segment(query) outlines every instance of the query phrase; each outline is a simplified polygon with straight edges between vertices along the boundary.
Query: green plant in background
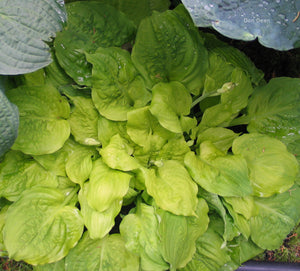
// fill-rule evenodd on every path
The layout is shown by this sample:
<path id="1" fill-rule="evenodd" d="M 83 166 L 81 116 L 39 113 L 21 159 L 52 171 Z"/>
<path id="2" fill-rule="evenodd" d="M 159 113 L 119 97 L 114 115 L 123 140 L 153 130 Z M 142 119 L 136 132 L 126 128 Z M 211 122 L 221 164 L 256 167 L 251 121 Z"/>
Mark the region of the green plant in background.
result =
<path id="1" fill-rule="evenodd" d="M 8 78 L 5 84 L 5 94 L 9 101 L 18 107 L 20 124 L 17 139 L 1 159 L 0 178 L 1 255 L 33 265 L 36 270 L 123 270 L 233 270 L 266 249 L 276 249 L 300 220 L 299 153 L 299 120 L 300 80 L 295 78 L 277 78 L 264 83 L 263 75 L 243 53 L 218 40 L 212 34 L 199 33 L 183 4 L 170 11 L 166 0 L 159 8 L 156 1 L 148 1 L 142 17 L 137 7 L 128 13 L 120 1 L 76 1 L 66 4 L 68 22 L 50 45 L 53 63 L 35 72 Z M 249 130 L 236 130 L 241 124 Z M 134 13 L 139 13 L 140 19 L 135 18 Z"/>

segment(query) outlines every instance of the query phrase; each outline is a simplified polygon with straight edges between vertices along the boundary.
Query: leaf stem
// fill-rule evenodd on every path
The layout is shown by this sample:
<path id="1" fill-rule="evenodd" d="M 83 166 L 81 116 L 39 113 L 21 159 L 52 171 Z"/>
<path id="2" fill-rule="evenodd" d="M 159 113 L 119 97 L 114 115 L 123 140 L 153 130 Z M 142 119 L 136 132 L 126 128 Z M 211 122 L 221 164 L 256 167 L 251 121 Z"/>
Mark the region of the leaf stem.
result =
<path id="1" fill-rule="evenodd" d="M 242 115 L 241 117 L 234 119 L 231 121 L 229 126 L 232 126 L 245 125 L 249 124 L 251 120 L 251 117 L 248 115 Z"/>
<path id="2" fill-rule="evenodd" d="M 214 95 L 218 92 L 216 91 L 214 92 L 208 92 L 202 95 L 192 102 L 191 108 L 192 108 L 206 98 L 207 98 L 211 96 L 216 96 Z"/>

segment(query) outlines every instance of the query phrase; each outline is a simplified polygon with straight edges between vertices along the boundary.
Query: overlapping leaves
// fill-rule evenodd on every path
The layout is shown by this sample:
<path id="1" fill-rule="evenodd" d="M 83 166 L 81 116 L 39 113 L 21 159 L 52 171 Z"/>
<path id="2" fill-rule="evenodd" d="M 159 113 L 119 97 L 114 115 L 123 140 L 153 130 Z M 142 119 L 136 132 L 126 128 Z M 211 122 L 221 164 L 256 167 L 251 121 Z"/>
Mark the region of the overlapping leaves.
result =
<path id="1" fill-rule="evenodd" d="M 97 2 L 86 2 L 71 3 L 67 8 L 70 17 L 69 26 L 56 40 L 56 49 L 62 39 L 66 46 L 73 37 L 90 34 L 102 43 L 91 42 L 92 49 L 77 44 L 72 56 L 77 60 L 74 66 L 61 64 L 65 54 L 70 57 L 70 52 L 60 51 L 54 66 L 23 78 L 19 87 L 8 91 L 8 97 L 20 107 L 20 134 L 12 150 L 4 156 L 0 166 L 0 196 L 7 199 L 0 206 L 0 216 L 7 216 L 0 229 L 4 234 L 0 244 L 11 258 L 37 264 L 36 270 L 162 270 L 232 270 L 264 249 L 277 247 L 299 219 L 299 188 L 297 184 L 298 161 L 283 143 L 295 144 L 296 141 L 281 141 L 262 130 L 257 131 L 252 127 L 259 127 L 260 107 L 255 107 L 260 101 L 260 88 L 254 90 L 260 79 L 259 72 L 245 56 L 231 49 L 229 58 L 223 57 L 227 48 L 216 40 L 203 41 L 183 7 L 152 15 L 141 22 L 132 52 L 122 49 L 123 36 L 134 38 L 127 30 L 119 36 L 115 32 L 121 20 L 124 24 L 130 20 L 123 13 L 111 29 L 99 36 L 92 29 L 107 20 L 108 25 L 121 13 L 113 7 Z M 248 135 L 234 132 L 230 127 L 245 120 L 250 120 Z M 283 100 L 284 94 L 274 91 L 274 96 L 263 104 L 276 108 L 274 101 Z M 76 17 L 80 8 L 98 15 L 93 17 Z M 283 79 L 287 85 L 292 84 L 296 95 L 299 91 L 298 80 Z M 273 81 L 262 88 L 285 86 L 281 81 Z M 55 77 L 52 72 L 63 70 L 70 76 Z M 78 68 L 84 80 L 78 80 L 78 75 L 69 71 Z M 294 104 L 286 107 L 288 112 L 298 111 Z M 285 114 L 285 125 L 289 124 L 289 117 L 294 115 Z M 235 56 L 246 58 L 235 62 Z M 56 128 L 64 124 L 64 129 Z"/>

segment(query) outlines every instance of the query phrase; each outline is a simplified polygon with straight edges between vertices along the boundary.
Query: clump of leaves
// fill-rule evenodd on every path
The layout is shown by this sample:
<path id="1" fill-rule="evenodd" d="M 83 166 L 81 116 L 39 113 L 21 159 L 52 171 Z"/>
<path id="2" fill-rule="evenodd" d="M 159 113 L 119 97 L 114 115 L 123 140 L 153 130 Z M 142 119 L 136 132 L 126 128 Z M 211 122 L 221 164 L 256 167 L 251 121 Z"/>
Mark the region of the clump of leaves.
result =
<path id="1" fill-rule="evenodd" d="M 54 63 L 41 70 L 20 77 L 16 87 L 7 88 L 6 93 L 9 100 L 18 106 L 20 119 L 19 134 L 12 148 L 0 159 L 0 191 L 1 203 L 0 238 L 1 254 L 17 261 L 21 260 L 34 265 L 35 270 L 81 271 L 86 270 L 137 270 L 231 270 L 266 249 L 276 249 L 300 220 L 299 153 L 299 119 L 300 81 L 295 78 L 277 78 L 267 83 L 262 80 L 263 75 L 244 54 L 209 35 L 199 33 L 182 4 L 164 12 L 154 12 L 139 22 L 133 22 L 128 14 L 102 2 L 84 1 L 69 3 L 66 7 L 69 19 L 67 27 L 57 35 L 53 48 Z M 234 128 L 241 125 L 249 131 L 238 131 Z M 133 44 L 132 49 L 126 50 L 128 43 Z"/>

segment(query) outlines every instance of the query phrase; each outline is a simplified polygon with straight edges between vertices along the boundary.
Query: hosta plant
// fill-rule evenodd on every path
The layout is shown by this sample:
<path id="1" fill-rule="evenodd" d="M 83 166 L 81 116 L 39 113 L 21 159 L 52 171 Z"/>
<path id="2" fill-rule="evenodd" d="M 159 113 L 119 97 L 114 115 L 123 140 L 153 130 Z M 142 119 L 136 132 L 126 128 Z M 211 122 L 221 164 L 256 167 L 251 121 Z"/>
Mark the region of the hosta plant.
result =
<path id="1" fill-rule="evenodd" d="M 124 11 L 117 1 L 76 1 L 66 4 L 68 23 L 51 44 L 53 63 L 35 72 L 15 77 L 12 84 L 6 84 L 6 98 L 20 110 L 18 136 L 11 148 L 1 157 L 0 170 L 0 242 L 1 254 L 17 261 L 21 260 L 33 265 L 35 270 L 81 271 L 90 270 L 233 270 L 265 249 L 276 249 L 300 219 L 299 154 L 299 116 L 300 80 L 295 78 L 277 78 L 264 83 L 263 75 L 243 53 L 221 42 L 211 35 L 199 32 L 183 5 L 179 5 L 173 10 L 162 8 L 145 12 L 142 20 L 134 20 L 132 14 Z M 151 6 L 155 1 L 145 1 Z"/>

